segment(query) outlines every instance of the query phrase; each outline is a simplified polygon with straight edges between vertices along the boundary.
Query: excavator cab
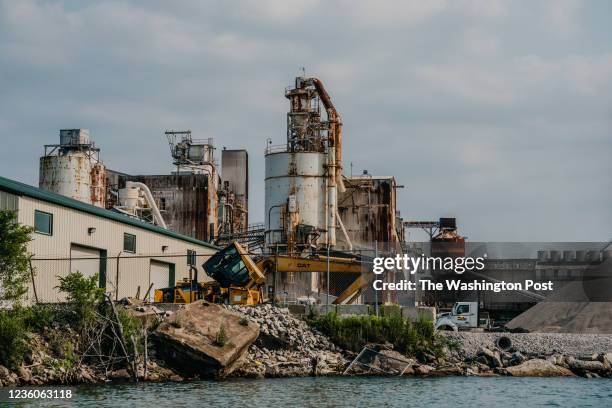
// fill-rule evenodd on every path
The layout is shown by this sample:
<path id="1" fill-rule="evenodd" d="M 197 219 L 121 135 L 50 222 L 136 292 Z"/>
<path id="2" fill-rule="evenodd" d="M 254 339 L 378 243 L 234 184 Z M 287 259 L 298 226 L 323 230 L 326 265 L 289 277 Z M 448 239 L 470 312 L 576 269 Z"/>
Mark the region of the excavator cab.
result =
<path id="1" fill-rule="evenodd" d="M 209 258 L 202 266 L 207 275 L 214 279 L 227 295 L 227 302 L 231 304 L 257 304 L 262 302 L 261 285 L 265 284 L 265 276 L 260 269 L 251 258 L 246 250 L 239 243 L 234 241 L 229 245 Z"/>

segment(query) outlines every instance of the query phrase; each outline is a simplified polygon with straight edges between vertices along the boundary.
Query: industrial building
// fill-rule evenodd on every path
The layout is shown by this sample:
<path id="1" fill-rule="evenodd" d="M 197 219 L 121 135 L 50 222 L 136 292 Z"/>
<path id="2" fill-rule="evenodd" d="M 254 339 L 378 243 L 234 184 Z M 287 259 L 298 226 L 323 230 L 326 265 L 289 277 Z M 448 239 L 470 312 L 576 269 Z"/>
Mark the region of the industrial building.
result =
<path id="1" fill-rule="evenodd" d="M 99 286 L 103 287 L 117 299 L 129 296 L 151 297 L 155 288 L 173 286 L 176 281 L 197 274 L 203 281 L 205 275 L 200 265 L 218 249 L 210 244 L 138 219 L 58 194 L 0 177 L 0 209 L 9 209 L 17 212 L 18 222 L 35 228 L 28 247 L 33 256 L 32 267 L 35 276 L 28 296 L 31 301 L 56 302 L 64 299 L 57 289 L 59 276 L 64 276 L 77 270 L 87 276 L 99 275 Z"/>
<path id="2" fill-rule="evenodd" d="M 361 177 L 345 177 L 342 173 L 342 120 L 322 82 L 316 78 L 297 77 L 293 86 L 286 88 L 285 96 L 289 101 L 289 110 L 287 114 L 287 139 L 284 145 L 273 145 L 269 142 L 265 154 L 265 215 L 264 232 L 266 253 L 302 255 L 314 252 L 324 253 L 329 250 L 340 256 L 339 251 L 348 256 L 352 254 L 373 256 L 378 249 L 382 253 L 399 253 L 402 249 L 402 243 L 400 239 L 401 225 L 397 225 L 396 182 L 394 177 L 374 177 L 365 172 Z M 338 295 L 356 278 L 349 274 L 337 274 L 330 278 L 329 285 L 322 270 L 320 274 L 306 273 L 290 273 L 280 276 L 275 283 L 276 290 L 288 299 L 295 299 L 299 297 L 319 295 L 329 287 L 330 295 Z M 383 293 L 380 298 L 374 299 L 380 294 L 370 294 L 365 289 L 361 301 L 395 302 L 395 293 Z M 391 273 L 385 278 L 394 280 L 395 276 Z"/>
<path id="3" fill-rule="evenodd" d="M 194 139 L 190 130 L 174 131 L 165 131 L 175 171 L 169 174 L 149 175 L 132 175 L 106 168 L 99 156 L 100 150 L 93 141 L 88 129 L 62 129 L 60 133 L 60 143 L 55 145 L 45 145 L 45 155 L 40 159 L 39 188 L 149 222 L 202 241 L 213 242 L 220 236 L 227 238 L 245 232 L 248 227 L 248 155 L 246 150 L 222 150 L 222 174 L 214 155 L 215 149 L 212 138 Z"/>

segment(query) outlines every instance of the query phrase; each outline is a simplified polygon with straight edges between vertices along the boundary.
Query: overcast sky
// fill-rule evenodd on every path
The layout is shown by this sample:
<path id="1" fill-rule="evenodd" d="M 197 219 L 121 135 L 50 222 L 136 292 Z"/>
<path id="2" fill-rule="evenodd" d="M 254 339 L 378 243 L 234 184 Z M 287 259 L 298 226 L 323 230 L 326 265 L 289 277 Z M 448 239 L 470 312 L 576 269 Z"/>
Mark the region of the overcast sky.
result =
<path id="1" fill-rule="evenodd" d="M 218 148 L 247 148 L 250 155 L 250 221 L 263 221 L 264 149 L 268 137 L 277 145 L 285 141 L 287 103 L 283 92 L 302 68 L 323 80 L 344 120 L 344 174 L 368 169 L 371 174 L 395 176 L 404 189 L 399 191 L 398 206 L 405 219 L 435 219 L 441 216 L 456 216 L 462 233 L 472 240 L 517 241 L 594 241 L 612 238 L 612 1 L 539 1 L 363 1 L 259 0 L 255 1 L 169 2 L 0 1 L 0 175 L 32 184 L 38 183 L 38 160 L 45 144 L 59 143 L 59 128 L 88 127 L 108 168 L 136 174 L 168 173 L 172 163 L 163 130 L 191 128 L 197 138 L 214 137 Z"/>

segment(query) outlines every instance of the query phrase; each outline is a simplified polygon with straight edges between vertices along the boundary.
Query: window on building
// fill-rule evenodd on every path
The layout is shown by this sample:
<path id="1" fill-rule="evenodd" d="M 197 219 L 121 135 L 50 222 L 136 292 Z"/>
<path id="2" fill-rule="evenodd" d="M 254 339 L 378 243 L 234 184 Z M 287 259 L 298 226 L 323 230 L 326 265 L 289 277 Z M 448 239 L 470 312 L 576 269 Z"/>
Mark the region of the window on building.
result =
<path id="1" fill-rule="evenodd" d="M 34 224 L 35 232 L 48 235 L 52 235 L 53 231 L 53 215 L 49 213 L 43 212 L 35 209 L 35 217 Z"/>
<path id="2" fill-rule="evenodd" d="M 126 233 L 124 233 L 124 239 L 123 250 L 127 252 L 135 253 L 136 251 L 136 236 L 132 234 Z"/>
<path id="3" fill-rule="evenodd" d="M 159 210 L 161 211 L 165 211 L 166 209 L 166 201 L 165 197 L 160 197 L 159 204 Z"/>
<path id="4" fill-rule="evenodd" d="M 191 266 L 195 266 L 196 264 L 196 252 L 192 250 L 187 250 L 187 265 Z"/>

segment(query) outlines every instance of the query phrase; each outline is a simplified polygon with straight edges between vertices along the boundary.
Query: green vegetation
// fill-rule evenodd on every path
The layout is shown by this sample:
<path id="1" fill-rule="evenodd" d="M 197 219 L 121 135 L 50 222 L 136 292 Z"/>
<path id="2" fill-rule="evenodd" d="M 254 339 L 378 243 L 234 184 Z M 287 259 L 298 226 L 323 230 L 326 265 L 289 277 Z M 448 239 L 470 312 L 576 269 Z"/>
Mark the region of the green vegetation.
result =
<path id="1" fill-rule="evenodd" d="M 37 333 L 42 333 L 46 328 L 51 327 L 52 323 L 57 317 L 56 306 L 55 308 L 49 305 L 41 304 L 36 304 L 32 306 L 22 309 L 24 313 L 24 320 L 25 326 L 29 331 Z"/>
<path id="2" fill-rule="evenodd" d="M 420 353 L 427 353 L 437 356 L 441 356 L 446 348 L 451 348 L 455 346 L 446 337 L 436 332 L 434 328 L 433 322 L 424 320 L 413 322 L 404 319 L 398 314 L 393 314 L 380 317 L 372 316 L 354 316 L 340 317 L 333 312 L 323 316 L 309 315 L 308 323 L 328 336 L 332 342 L 341 347 L 356 352 L 360 351 L 367 343 L 392 343 L 395 350 L 407 355 L 416 355 Z"/>
<path id="3" fill-rule="evenodd" d="M 0 302 L 4 301 L 8 301 L 14 304 L 19 303 L 27 292 L 27 284 L 31 278 L 29 267 L 30 255 L 27 250 L 27 244 L 31 239 L 32 228 L 20 225 L 17 221 L 17 217 L 15 212 L 8 210 L 0 210 L 0 286 L 2 289 L 0 292 Z"/>
<path id="4" fill-rule="evenodd" d="M 83 332 L 96 323 L 99 309 L 104 300 L 104 289 L 98 287 L 98 276 L 85 277 L 79 272 L 73 272 L 63 277 L 58 277 L 60 282 L 58 287 L 60 291 L 66 293 L 68 304 L 75 317 L 75 321 L 77 328 Z"/>
<path id="5" fill-rule="evenodd" d="M 112 304 L 105 298 L 104 288 L 98 288 L 98 276 L 86 277 L 77 271 L 59 278 L 58 290 L 66 294 L 67 303 L 63 305 L 36 305 L 29 307 L 22 306 L 22 302 L 32 276 L 30 269 L 30 255 L 27 250 L 27 244 L 31 239 L 32 228 L 19 225 L 15 212 L 2 210 L 0 215 L 0 306 L 9 305 L 7 309 L 0 309 L 0 364 L 16 371 L 23 363 L 24 358 L 37 336 L 43 337 L 54 357 L 48 363 L 59 368 L 71 369 L 84 360 L 99 359 L 98 363 L 110 368 L 117 362 L 128 362 L 139 350 L 134 350 L 134 345 L 141 348 L 142 324 L 121 306 L 113 310 Z M 75 328 L 77 333 L 68 334 Z"/>
<path id="6" fill-rule="evenodd" d="M 214 344 L 217 346 L 221 347 L 225 346 L 225 345 L 227 341 L 227 336 L 226 331 L 224 325 L 221 325 L 221 326 L 215 337 Z"/>
<path id="7" fill-rule="evenodd" d="M 24 314 L 21 308 L 15 308 L 8 310 L 0 310 L 0 364 L 14 370 L 20 366 L 27 350 L 27 333 L 24 322 Z"/>
<path id="8" fill-rule="evenodd" d="M 243 326 L 248 326 L 248 319 L 244 317 L 243 317 L 239 320 L 239 324 Z"/>
<path id="9" fill-rule="evenodd" d="M 169 321 L 169 324 L 174 327 L 177 328 L 182 328 L 183 326 L 183 322 L 179 315 L 175 315 L 174 318 Z"/>
<path id="10" fill-rule="evenodd" d="M 31 239 L 32 228 L 23 226 L 18 223 L 16 213 L 9 210 L 1 210 L 0 216 L 0 306 L 4 303 L 10 305 L 10 309 L 0 309 L 0 364 L 14 369 L 20 366 L 26 352 L 28 332 L 26 326 L 28 310 L 19 305 L 27 291 L 29 282 L 31 278 L 29 267 L 30 255 L 27 250 L 27 244 Z"/>

